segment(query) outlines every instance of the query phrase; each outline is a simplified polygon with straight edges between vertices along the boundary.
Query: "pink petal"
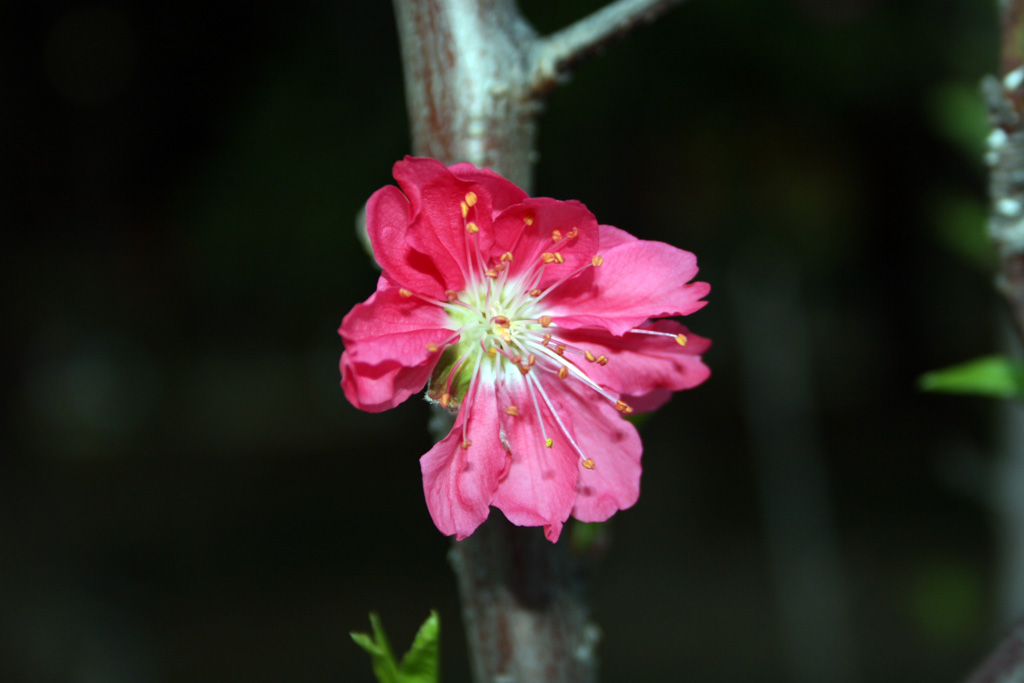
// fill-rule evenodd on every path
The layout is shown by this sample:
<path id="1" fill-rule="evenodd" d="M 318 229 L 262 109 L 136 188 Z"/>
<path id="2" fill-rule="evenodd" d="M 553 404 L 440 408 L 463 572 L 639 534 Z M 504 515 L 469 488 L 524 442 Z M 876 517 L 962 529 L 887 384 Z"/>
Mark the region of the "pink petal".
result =
<path id="1" fill-rule="evenodd" d="M 348 399 L 358 408 L 372 412 L 378 412 L 395 406 L 419 391 L 425 384 L 439 352 L 429 352 L 427 343 L 440 343 L 450 336 L 447 316 L 441 308 L 427 304 L 414 297 L 402 297 L 398 288 L 390 286 L 382 277 L 377 290 L 366 302 L 357 305 L 344 317 L 339 331 L 346 348 L 341 360 L 342 386 Z"/>
<path id="2" fill-rule="evenodd" d="M 499 390 L 499 414 L 504 437 L 511 454 L 510 466 L 507 474 L 498 486 L 492 504 L 500 509 L 513 524 L 524 526 L 549 526 L 556 540 L 563 521 L 568 518 L 576 497 L 575 486 L 580 459 L 567 438 L 553 418 L 550 411 L 539 396 L 535 406 L 525 378 L 515 373 L 509 375 Z M 572 419 L 572 414 L 565 411 L 553 400 L 567 427 L 572 428 L 566 421 Z M 509 415 L 505 410 L 514 405 L 519 415 Z M 552 438 L 552 448 L 545 447 L 545 438 Z"/>
<path id="3" fill-rule="evenodd" d="M 502 211 L 512 205 L 523 201 L 528 198 L 527 193 L 513 183 L 487 168 L 478 168 L 468 162 L 462 162 L 449 167 L 453 175 L 461 180 L 474 183 L 484 188 L 491 197 L 492 209 L 495 213 Z"/>
<path id="4" fill-rule="evenodd" d="M 696 257 L 691 253 L 660 242 L 638 240 L 621 243 L 602 253 L 603 262 L 600 267 L 589 269 L 576 278 L 562 285 L 547 298 L 548 312 L 559 326 L 569 328 L 592 326 L 603 327 L 613 334 L 620 335 L 651 318 L 686 315 L 700 309 L 707 303 L 700 300 L 711 289 L 707 283 L 699 282 L 687 284 L 697 273 Z"/>
<path id="5" fill-rule="evenodd" d="M 602 251 L 606 251 L 620 244 L 638 241 L 638 238 L 623 230 L 613 226 L 603 225 L 599 225 L 600 245 Z"/>
<path id="6" fill-rule="evenodd" d="M 488 254 L 493 243 L 492 220 L 492 197 L 486 185 L 470 180 L 461 180 L 442 164 L 434 159 L 408 157 L 394 165 L 394 175 L 411 202 L 411 222 L 406 238 L 409 247 L 425 255 L 438 271 L 443 274 L 446 289 L 461 291 L 469 278 L 469 272 L 476 267 L 476 253 Z M 471 192 L 475 197 L 472 208 L 465 200 Z M 467 228 L 469 223 L 475 224 L 478 230 L 472 234 Z M 489 180 L 489 175 L 482 174 L 481 178 Z M 503 185 L 498 189 L 507 190 Z"/>
<path id="7" fill-rule="evenodd" d="M 366 220 L 367 232 L 375 258 L 387 278 L 398 285 L 419 293 L 442 300 L 447 286 L 445 279 L 426 255 L 409 247 L 405 241 L 411 220 L 411 206 L 405 195 L 396 187 L 388 185 L 375 192 L 367 202 Z"/>
<path id="8" fill-rule="evenodd" d="M 622 336 L 615 336 L 602 329 L 592 328 L 559 331 L 559 340 L 582 350 L 589 350 L 594 357 L 605 356 L 609 361 L 604 365 L 594 362 L 586 363 L 581 366 L 590 378 L 618 393 L 633 396 L 641 396 L 657 389 L 676 391 L 694 387 L 706 380 L 710 374 L 709 368 L 703 363 L 701 356 L 710 346 L 710 340 L 692 333 L 684 326 L 674 320 L 661 320 L 645 325 L 641 328 L 677 335 L 684 333 L 687 345 L 681 346 L 673 336 L 658 336 L 628 332 Z"/>
<path id="9" fill-rule="evenodd" d="M 635 427 L 621 416 L 609 402 L 580 384 L 566 382 L 566 396 L 574 395 L 575 404 L 573 426 L 577 441 L 584 453 L 594 461 L 594 469 L 578 468 L 577 495 L 572 516 L 581 521 L 594 522 L 608 520 L 616 511 L 630 508 L 639 498 L 642 445 Z"/>
<path id="10" fill-rule="evenodd" d="M 553 283 L 571 274 L 582 266 L 589 264 L 598 252 L 599 234 L 597 221 L 584 205 L 576 201 L 562 201 L 546 198 L 530 198 L 502 213 L 496 220 L 494 226 L 495 240 L 493 257 L 510 251 L 513 255 L 510 274 L 514 276 L 530 271 L 540 262 L 543 254 L 560 254 L 564 262 L 547 263 L 537 287 L 544 289 Z"/>
<path id="11" fill-rule="evenodd" d="M 455 535 L 457 540 L 467 537 L 487 518 L 494 491 L 507 465 L 508 455 L 500 440 L 496 400 L 494 386 L 482 385 L 471 405 L 464 404 L 450 433 L 420 459 L 426 502 L 435 525 L 446 535 Z M 465 439 L 471 443 L 468 448 L 461 447 Z M 466 429 L 465 438 L 462 431 L 465 423 Z"/>

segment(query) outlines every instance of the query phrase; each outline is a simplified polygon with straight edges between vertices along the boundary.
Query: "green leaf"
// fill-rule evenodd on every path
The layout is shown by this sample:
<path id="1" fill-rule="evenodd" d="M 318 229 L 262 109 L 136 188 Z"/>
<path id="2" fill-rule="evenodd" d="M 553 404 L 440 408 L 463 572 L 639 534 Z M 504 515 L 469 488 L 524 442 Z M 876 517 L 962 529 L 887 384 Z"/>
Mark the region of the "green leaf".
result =
<path id="1" fill-rule="evenodd" d="M 440 623 L 438 613 L 432 610 L 429 616 L 420 628 L 409 651 L 405 654 L 399 667 L 400 679 L 401 683 L 439 683 L 439 661 Z"/>
<path id="2" fill-rule="evenodd" d="M 926 373 L 919 378 L 919 386 L 926 391 L 980 395 L 998 398 L 1010 398 L 1019 397 L 1024 391 L 1024 365 L 1000 355 L 993 355 L 979 358 L 946 368 Z"/>
<path id="3" fill-rule="evenodd" d="M 397 664 L 378 615 L 371 612 L 370 617 L 374 638 L 364 633 L 350 633 L 354 642 L 370 654 L 375 675 L 380 683 L 439 683 L 439 651 L 440 629 L 439 617 L 436 611 L 431 611 L 430 615 L 420 628 L 409 651 L 403 657 L 401 663 Z"/>

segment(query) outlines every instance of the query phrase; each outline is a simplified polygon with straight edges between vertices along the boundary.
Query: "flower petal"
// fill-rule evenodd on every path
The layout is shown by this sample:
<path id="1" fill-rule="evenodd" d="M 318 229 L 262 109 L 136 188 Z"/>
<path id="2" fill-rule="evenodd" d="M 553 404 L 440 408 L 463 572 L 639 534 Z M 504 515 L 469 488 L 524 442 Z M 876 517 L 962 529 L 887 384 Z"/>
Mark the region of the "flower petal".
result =
<path id="1" fill-rule="evenodd" d="M 344 317 L 339 331 L 346 348 L 341 358 L 342 385 L 347 398 L 358 408 L 376 413 L 398 405 L 424 386 L 439 353 L 428 350 L 428 343 L 440 343 L 450 336 L 451 330 L 446 328 L 448 321 L 443 309 L 425 303 L 414 297 L 403 297 L 397 287 L 389 286 L 385 279 L 381 278 L 376 292 L 365 302 L 357 305 Z"/>
<path id="2" fill-rule="evenodd" d="M 461 168 L 466 179 L 459 178 L 447 167 L 433 159 L 408 157 L 394 165 L 394 176 L 411 202 L 411 222 L 406 238 L 408 245 L 416 251 L 425 254 L 443 276 L 446 289 L 460 291 L 478 275 L 471 274 L 480 264 L 480 255 L 489 255 L 494 239 L 492 225 L 494 212 L 491 186 L 500 194 L 499 201 L 508 201 L 518 188 L 508 182 L 496 183 L 492 172 L 471 173 L 465 168 Z"/>
<path id="3" fill-rule="evenodd" d="M 562 201 L 546 198 L 530 198 L 502 213 L 494 222 L 495 241 L 492 255 L 496 258 L 507 251 L 513 254 L 510 276 L 525 276 L 538 268 L 544 254 L 559 255 L 561 259 L 546 264 L 536 287 L 543 289 L 590 263 L 598 251 L 599 235 L 597 220 L 584 205 L 576 201 Z"/>
<path id="4" fill-rule="evenodd" d="M 639 497 L 642 445 L 635 427 L 621 416 L 611 404 L 582 385 L 566 383 L 566 393 L 575 403 L 573 419 L 574 430 L 578 443 L 585 454 L 594 461 L 594 469 L 579 468 L 576 489 L 577 495 L 571 516 L 581 521 L 588 522 L 605 521 L 617 511 L 631 507 Z"/>
<path id="5" fill-rule="evenodd" d="M 571 328 L 594 326 L 603 327 L 613 334 L 620 335 L 652 318 L 690 314 L 707 304 L 700 300 L 711 289 L 707 283 L 699 282 L 687 284 L 697 273 L 696 257 L 691 253 L 660 242 L 636 240 L 620 243 L 606 251 L 602 250 L 603 264 L 599 267 L 590 269 L 559 287 L 546 300 L 548 311 L 560 327 Z"/>
<path id="6" fill-rule="evenodd" d="M 667 333 L 674 336 L 666 336 L 629 332 L 621 336 L 615 336 L 602 329 L 592 328 L 559 331 L 559 340 L 577 348 L 590 352 L 592 357 L 604 356 L 609 360 L 603 364 L 595 362 L 586 363 L 583 367 L 588 376 L 596 382 L 624 395 L 641 396 L 657 389 L 676 391 L 691 388 L 700 384 L 710 376 L 710 370 L 703 362 L 701 356 L 710 346 L 710 340 L 692 333 L 684 326 L 674 320 L 659 320 L 638 329 Z M 674 335 L 685 335 L 685 346 L 680 345 Z"/>
<path id="7" fill-rule="evenodd" d="M 512 205 L 528 199 L 527 193 L 513 183 L 487 168 L 478 168 L 467 162 L 451 165 L 449 169 L 453 175 L 461 180 L 472 182 L 485 189 L 491 198 L 492 206 L 492 211 L 496 214 Z"/>
<path id="8" fill-rule="evenodd" d="M 366 210 L 366 227 L 375 259 L 388 279 L 397 285 L 428 296 L 443 299 L 446 286 L 445 279 L 428 257 L 406 245 L 406 237 L 411 221 L 411 206 L 408 199 L 397 187 L 389 185 L 378 190 L 368 200 Z"/>
<path id="9" fill-rule="evenodd" d="M 516 372 L 508 373 L 498 392 L 500 417 L 503 437 L 507 443 L 511 458 L 507 474 L 499 485 L 492 502 L 514 524 L 522 526 L 550 526 L 549 539 L 556 541 L 562 525 L 569 515 L 576 497 L 575 486 L 580 459 L 544 401 L 529 384 L 526 378 Z M 572 414 L 552 399 L 567 426 Z M 510 415 L 508 409 L 511 405 L 517 415 Z M 548 449 L 546 441 L 549 437 L 552 445 Z M 553 392 L 559 387 L 551 386 Z"/>
<path id="10" fill-rule="evenodd" d="M 508 455 L 500 441 L 496 399 L 493 385 L 481 384 L 471 406 L 464 403 L 449 434 L 420 459 L 426 502 L 435 525 L 446 535 L 455 535 L 458 541 L 471 534 L 487 517 L 494 492 L 507 465 Z M 462 447 L 467 440 L 470 446 Z"/>

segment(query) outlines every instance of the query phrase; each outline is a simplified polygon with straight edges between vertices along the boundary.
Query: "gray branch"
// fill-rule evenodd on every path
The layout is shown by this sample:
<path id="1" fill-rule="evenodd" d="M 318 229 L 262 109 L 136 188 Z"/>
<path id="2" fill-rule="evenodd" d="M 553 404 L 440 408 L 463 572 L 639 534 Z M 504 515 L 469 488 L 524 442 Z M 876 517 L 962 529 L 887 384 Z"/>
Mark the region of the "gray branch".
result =
<path id="1" fill-rule="evenodd" d="M 651 22 L 682 0 L 618 0 L 552 35 L 535 40 L 531 61 L 533 65 L 530 81 L 532 94 L 541 94 L 548 91 L 567 76 L 572 67 L 596 53 L 612 42 L 623 37 L 638 26 Z"/>
<path id="2" fill-rule="evenodd" d="M 520 14 L 514 0 L 393 0 L 399 33 L 414 154 L 433 157 L 449 164 L 465 160 L 497 171 L 530 192 L 535 158 L 536 119 L 543 96 L 572 66 L 631 29 L 653 19 L 681 0 L 620 0 L 548 38 L 539 38 Z M 475 680 L 479 683 L 592 683 L 597 675 L 595 647 L 599 631 L 589 621 L 579 563 L 569 551 L 567 541 L 551 545 L 539 528 L 512 527 L 497 511 L 470 537 L 454 544 L 451 557 L 458 579 Z"/>

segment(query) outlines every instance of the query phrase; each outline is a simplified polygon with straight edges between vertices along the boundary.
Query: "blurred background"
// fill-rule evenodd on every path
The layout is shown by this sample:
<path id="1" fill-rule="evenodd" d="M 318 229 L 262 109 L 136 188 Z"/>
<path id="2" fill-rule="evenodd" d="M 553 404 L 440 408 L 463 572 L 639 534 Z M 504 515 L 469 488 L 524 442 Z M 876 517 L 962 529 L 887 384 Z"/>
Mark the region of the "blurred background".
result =
<path id="1" fill-rule="evenodd" d="M 391 4 L 301 1 L 284 5 L 191 2 L 7 3 L 0 20 L 0 221 L 3 226 L 3 405 L 0 439 L 0 681 L 21 682 L 372 681 L 369 659 L 346 634 L 368 628 L 367 612 L 379 610 L 397 648 L 404 649 L 431 607 L 442 614 L 444 683 L 469 681 L 447 539 L 433 527 L 423 501 L 417 458 L 429 448 L 426 404 L 415 399 L 388 414 L 364 415 L 348 406 L 338 386 L 339 321 L 374 290 L 376 272 L 354 237 L 354 216 L 409 146 Z M 988 399 L 922 394 L 915 384 L 920 373 L 1002 349 L 1007 344 L 985 237 L 984 117 L 976 83 L 997 64 L 995 3 L 966 0 L 693 0 L 591 62 L 551 96 L 541 125 L 538 194 L 583 200 L 601 221 L 696 252 L 711 304 L 686 322 L 713 341 L 710 382 L 675 399 L 644 423 L 645 475 L 640 503 L 607 526 L 607 555 L 593 565 L 590 585 L 605 680 L 786 683 L 960 681 L 1024 607 L 1019 591 L 1021 539 L 1006 512 L 1018 411 Z M 603 4 L 595 0 L 522 0 L 524 14 L 545 33 Z"/>

